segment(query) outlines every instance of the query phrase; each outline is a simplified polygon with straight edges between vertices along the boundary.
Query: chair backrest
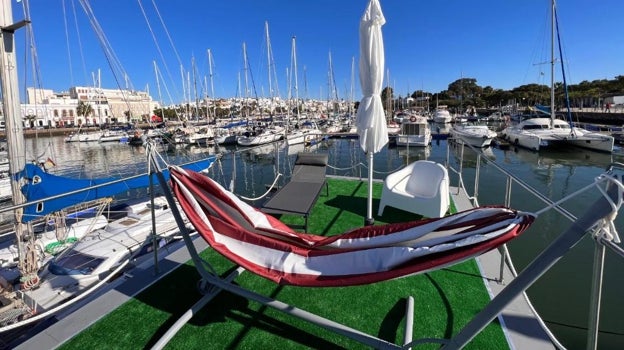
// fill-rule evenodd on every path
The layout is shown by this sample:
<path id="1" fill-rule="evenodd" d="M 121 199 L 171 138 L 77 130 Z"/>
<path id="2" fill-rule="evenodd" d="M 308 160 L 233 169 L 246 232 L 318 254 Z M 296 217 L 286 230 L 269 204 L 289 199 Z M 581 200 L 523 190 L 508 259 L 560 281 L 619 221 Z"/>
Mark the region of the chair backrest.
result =
<path id="1" fill-rule="evenodd" d="M 439 195 L 440 185 L 448 176 L 447 170 L 440 164 L 431 161 L 421 160 L 414 163 L 411 174 L 408 180 L 405 188 L 407 192 L 415 196 L 431 198 Z"/>
<path id="2" fill-rule="evenodd" d="M 291 181 L 310 182 L 321 183 L 325 181 L 326 169 L 328 162 L 328 154 L 324 153 L 314 153 L 300 152 L 297 156 L 291 179 Z"/>

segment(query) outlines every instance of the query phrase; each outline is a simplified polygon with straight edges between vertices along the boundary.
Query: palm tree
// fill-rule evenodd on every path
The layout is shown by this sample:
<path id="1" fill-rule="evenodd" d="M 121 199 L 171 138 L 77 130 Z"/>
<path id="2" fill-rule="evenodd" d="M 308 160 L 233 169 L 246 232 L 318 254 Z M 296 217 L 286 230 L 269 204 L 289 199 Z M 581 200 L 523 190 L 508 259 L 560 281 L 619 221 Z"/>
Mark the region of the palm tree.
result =
<path id="1" fill-rule="evenodd" d="M 83 116 L 86 118 L 94 112 L 92 105 L 87 103 L 83 101 L 79 101 L 78 105 L 76 109 L 76 112 L 78 116 Z"/>
<path id="2" fill-rule="evenodd" d="M 27 122 L 29 128 L 33 128 L 35 126 L 35 122 L 37 118 L 37 116 L 35 115 L 26 115 L 24 118 Z"/>

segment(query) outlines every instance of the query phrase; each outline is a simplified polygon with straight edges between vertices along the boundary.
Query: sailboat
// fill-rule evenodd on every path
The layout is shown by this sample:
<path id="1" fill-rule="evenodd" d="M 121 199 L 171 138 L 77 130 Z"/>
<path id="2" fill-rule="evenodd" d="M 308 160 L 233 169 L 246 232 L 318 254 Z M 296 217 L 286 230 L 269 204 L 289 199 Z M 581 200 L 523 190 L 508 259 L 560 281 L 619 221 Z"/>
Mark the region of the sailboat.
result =
<path id="1" fill-rule="evenodd" d="M 129 206 L 127 214 L 103 227 L 91 232 L 80 240 L 73 246 L 54 257 L 45 269 L 39 274 L 40 282 L 37 288 L 24 295 L 28 305 L 34 305 L 34 311 L 38 314 L 48 311 L 86 291 L 93 290 L 93 286 L 110 278 L 113 271 L 123 266 L 131 260 L 136 260 L 152 252 L 154 243 L 158 248 L 172 241 L 179 231 L 172 213 L 165 198 L 163 196 L 154 198 L 154 203 L 142 200 Z M 157 222 L 156 233 L 152 236 L 153 220 Z M 150 237 L 155 237 L 155 241 L 151 242 Z"/>
<path id="2" fill-rule="evenodd" d="M 120 271 L 152 232 L 151 225 L 157 225 L 150 221 L 153 215 L 162 219 L 154 233 L 168 228 L 160 225 L 166 221 L 156 210 L 164 213 L 170 209 L 154 200 L 143 200 L 121 217 L 94 231 L 86 232 L 85 237 L 103 237 L 108 234 L 106 241 L 99 242 L 122 241 L 132 231 L 132 240 L 141 243 L 130 246 L 122 254 L 114 256 L 108 263 L 115 269 L 103 271 L 87 284 L 80 284 L 84 288 L 66 291 L 64 299 L 45 304 L 46 297 L 58 291 L 51 289 L 45 292 L 44 284 L 50 281 L 45 271 L 52 265 L 44 265 L 40 259 L 40 241 L 34 228 L 36 219 L 81 203 L 113 196 L 119 192 L 150 185 L 150 175 L 146 173 L 126 178 L 74 179 L 49 174 L 37 164 L 26 164 L 25 147 L 21 117 L 14 39 L 14 32 L 30 22 L 25 20 L 13 24 L 11 0 L 0 0 L 0 26 L 3 38 L 0 42 L 0 80 L 2 84 L 3 111 L 5 118 L 11 189 L 14 230 L 17 253 L 16 267 L 19 273 L 13 278 L 8 279 L 0 274 L 0 333 L 30 324 L 56 313 L 69 305 L 63 301 L 70 299 L 78 300 L 102 285 L 102 281 L 110 278 Z M 206 170 L 212 165 L 217 157 L 212 157 L 186 165 L 191 168 Z M 91 239 L 91 252 L 98 251 L 103 252 L 109 247 L 105 244 L 95 244 L 96 240 Z M 145 230 L 146 222 L 150 223 L 150 230 Z M 143 232 L 142 236 L 136 235 L 134 231 Z M 72 250 L 81 246 L 80 241 Z M 100 227 L 91 226 L 90 230 Z"/>
<path id="3" fill-rule="evenodd" d="M 262 121 L 257 119 L 248 123 L 247 130 L 241 136 L 237 138 L 237 145 L 246 147 L 262 145 L 268 143 L 278 141 L 284 138 L 284 128 L 265 121 Z M 243 42 L 243 56 L 245 75 L 245 104 L 249 100 L 248 96 L 247 73 L 249 66 L 247 58 L 246 46 Z M 246 108 L 248 114 L 250 109 Z"/>
<path id="4" fill-rule="evenodd" d="M 295 97 L 296 121 L 295 128 L 287 132 L 286 141 L 289 146 L 299 144 L 310 144 L 314 143 L 322 137 L 322 132 L 315 123 L 309 121 L 304 123 L 301 122 L 300 117 L 300 103 L 298 91 L 298 87 L 296 51 L 296 37 L 292 36 L 292 57 L 293 67 L 294 83 Z"/>
<path id="5" fill-rule="evenodd" d="M 59 211 L 51 215 L 45 215 L 42 219 L 32 225 L 35 236 L 34 240 L 38 250 L 38 255 L 35 261 L 41 267 L 55 254 L 63 250 L 82 238 L 91 231 L 105 227 L 108 223 L 107 216 L 103 214 L 111 202 L 108 198 L 90 202 L 86 202 L 81 206 L 76 206 L 72 209 Z M 17 266 L 19 259 L 19 251 L 16 241 L 5 240 L 0 245 L 0 276 L 8 281 L 19 276 Z"/>
<path id="6" fill-rule="evenodd" d="M 566 98 L 567 113 L 569 121 L 566 121 L 556 118 L 555 109 L 555 84 L 554 80 L 555 72 L 555 36 L 557 32 L 557 26 L 556 5 L 554 0 L 551 1 L 551 66 L 550 117 L 545 117 L 529 118 L 515 125 L 510 126 L 504 129 L 500 134 L 512 144 L 536 151 L 558 146 L 575 146 L 596 151 L 611 153 L 613 151 L 614 139 L 612 136 L 590 131 L 577 127 L 571 126 L 571 115 L 569 103 L 567 96 L 567 86 L 565 82 L 565 71 L 562 63 L 562 68 Z M 561 56 L 561 46 L 559 40 L 559 51 Z"/>

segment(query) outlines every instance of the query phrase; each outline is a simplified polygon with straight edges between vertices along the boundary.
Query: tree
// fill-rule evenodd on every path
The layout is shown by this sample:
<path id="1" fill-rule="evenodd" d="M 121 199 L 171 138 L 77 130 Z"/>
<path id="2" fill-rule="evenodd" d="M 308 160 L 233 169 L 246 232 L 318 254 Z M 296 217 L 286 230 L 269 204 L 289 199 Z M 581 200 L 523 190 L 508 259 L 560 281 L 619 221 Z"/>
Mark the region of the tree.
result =
<path id="1" fill-rule="evenodd" d="M 392 88 L 388 86 L 383 89 L 381 93 L 381 99 L 383 104 L 386 111 L 386 115 L 392 115 L 393 109 L 393 90 Z"/>
<path id="2" fill-rule="evenodd" d="M 23 118 L 26 119 L 29 128 L 30 128 L 34 127 L 35 123 L 35 121 L 37 118 L 37 116 L 35 115 L 27 115 Z"/>
<path id="3" fill-rule="evenodd" d="M 155 116 L 156 115 L 164 121 L 171 120 L 177 120 L 177 112 L 175 109 L 171 108 L 167 108 L 161 109 L 163 108 L 158 108 L 153 111 Z"/>
<path id="4" fill-rule="evenodd" d="M 477 80 L 473 78 L 461 78 L 452 83 L 448 85 L 448 89 L 449 95 L 454 97 L 458 99 L 462 98 L 465 99 L 469 99 L 481 94 L 483 89 L 478 85 L 476 84 Z"/>
<path id="5" fill-rule="evenodd" d="M 79 102 L 76 108 L 76 112 L 78 116 L 82 116 L 87 117 L 93 113 L 94 111 L 92 105 L 83 101 L 79 101 Z"/>

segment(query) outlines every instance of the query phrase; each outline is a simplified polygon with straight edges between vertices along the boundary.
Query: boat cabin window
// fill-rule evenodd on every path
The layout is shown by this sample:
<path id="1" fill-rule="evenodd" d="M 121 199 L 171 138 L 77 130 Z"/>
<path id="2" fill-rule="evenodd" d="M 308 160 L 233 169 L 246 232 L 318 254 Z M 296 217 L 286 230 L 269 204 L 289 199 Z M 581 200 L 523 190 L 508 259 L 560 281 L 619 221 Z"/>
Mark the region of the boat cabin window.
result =
<path id="1" fill-rule="evenodd" d="M 531 124 L 529 125 L 525 125 L 523 126 L 523 130 L 536 130 L 541 129 L 548 128 L 547 126 L 536 124 Z"/>
<path id="2" fill-rule="evenodd" d="M 74 251 L 70 251 L 59 259 L 51 263 L 48 269 L 52 273 L 58 275 L 75 275 L 79 274 L 86 275 L 91 274 L 105 259 Z"/>
<path id="3" fill-rule="evenodd" d="M 410 135 L 424 135 L 425 133 L 425 129 L 424 125 L 419 124 L 405 123 L 407 124 L 403 124 L 403 134 Z"/>

